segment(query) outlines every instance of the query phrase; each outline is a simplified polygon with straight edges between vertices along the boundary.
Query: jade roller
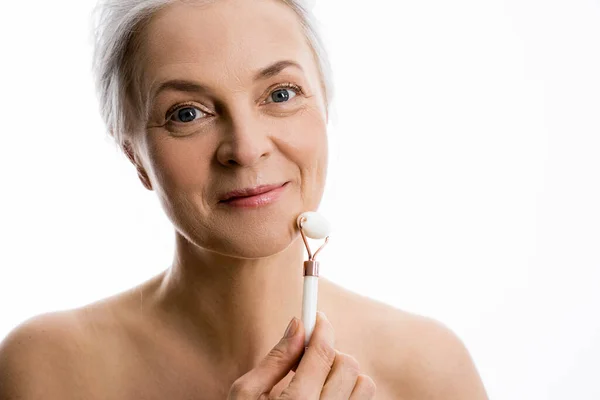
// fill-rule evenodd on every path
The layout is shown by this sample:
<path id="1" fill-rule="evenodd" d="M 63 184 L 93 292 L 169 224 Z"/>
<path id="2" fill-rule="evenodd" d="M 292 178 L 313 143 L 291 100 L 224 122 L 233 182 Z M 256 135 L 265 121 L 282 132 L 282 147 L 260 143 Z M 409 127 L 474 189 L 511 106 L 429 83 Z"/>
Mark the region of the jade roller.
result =
<path id="1" fill-rule="evenodd" d="M 331 228 L 329 223 L 323 216 L 316 212 L 309 211 L 299 215 L 297 219 L 297 225 L 301 234 L 308 253 L 308 260 L 304 262 L 304 270 L 303 268 L 304 279 L 302 309 L 302 321 L 305 328 L 305 340 L 304 345 L 307 346 L 315 327 L 316 321 L 318 290 L 319 264 L 315 259 L 317 255 L 328 242 Z M 317 251 L 313 254 L 310 249 L 307 238 L 316 239 L 321 239 L 325 238 L 325 241 Z"/>

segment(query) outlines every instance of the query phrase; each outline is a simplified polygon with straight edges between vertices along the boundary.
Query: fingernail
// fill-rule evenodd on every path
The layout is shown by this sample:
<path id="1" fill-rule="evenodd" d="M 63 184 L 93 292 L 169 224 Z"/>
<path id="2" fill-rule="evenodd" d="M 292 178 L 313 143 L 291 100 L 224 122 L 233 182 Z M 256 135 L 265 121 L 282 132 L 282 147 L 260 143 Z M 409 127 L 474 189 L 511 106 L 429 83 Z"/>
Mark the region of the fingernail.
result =
<path id="1" fill-rule="evenodd" d="M 284 337 L 284 338 L 288 338 L 294 336 L 295 332 L 296 333 L 298 326 L 297 320 L 295 316 L 290 322 L 285 332 Z"/>
<path id="2" fill-rule="evenodd" d="M 323 320 L 324 319 L 328 321 L 329 321 L 326 315 L 324 315 L 326 314 L 320 311 L 317 312 L 322 316 Z"/>

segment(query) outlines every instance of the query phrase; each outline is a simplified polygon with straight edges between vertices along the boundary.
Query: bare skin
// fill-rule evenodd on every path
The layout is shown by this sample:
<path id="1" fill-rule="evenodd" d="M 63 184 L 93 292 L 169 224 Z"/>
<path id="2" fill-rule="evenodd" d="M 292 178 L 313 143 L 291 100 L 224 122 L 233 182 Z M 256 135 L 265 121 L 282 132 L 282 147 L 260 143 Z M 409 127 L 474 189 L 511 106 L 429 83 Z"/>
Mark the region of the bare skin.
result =
<path id="1" fill-rule="evenodd" d="M 76 309 L 37 316 L 21 324 L 0 345 L 0 392 L 7 400 L 44 398 L 50 400 L 88 399 L 225 399 L 234 381 L 256 365 L 239 369 L 239 363 L 231 359 L 216 362 L 196 347 L 193 337 L 186 336 L 187 332 L 166 322 L 165 317 L 151 306 L 165 274 L 163 273 L 139 286 L 119 295 Z M 328 317 L 335 330 L 335 350 L 352 356 L 360 365 L 360 373 L 368 375 L 376 384 L 376 399 L 381 400 L 486 400 L 487 395 L 471 359 L 464 346 L 454 334 L 436 321 L 396 309 L 387 305 L 345 290 L 322 277 L 319 292 L 319 307 Z M 295 373 L 291 372 L 273 388 L 271 393 L 273 400 L 288 386 Z M 283 327 L 279 327 L 279 334 L 270 345 L 275 345 L 282 335 Z"/>
<path id="2" fill-rule="evenodd" d="M 152 299 L 158 289 L 159 278 L 148 282 L 138 288 L 119 296 L 95 304 L 85 309 L 77 311 L 90 347 L 97 347 L 98 360 L 102 360 L 90 374 L 90 384 L 97 385 L 98 390 L 115 389 L 114 398 L 179 398 L 191 398 L 224 399 L 234 381 L 256 365 L 247 366 L 232 359 L 213 360 L 210 354 L 200 353 L 192 338 L 186 336 L 185 331 L 166 325 L 163 316 L 155 315 L 155 310 L 149 308 L 141 312 L 140 298 Z M 352 355 L 360 364 L 361 373 L 379 381 L 377 385 L 377 399 L 398 399 L 385 378 L 378 379 L 377 355 L 372 353 L 373 343 L 366 339 L 356 324 L 369 322 L 361 310 L 380 312 L 379 319 L 392 310 L 369 299 L 364 299 L 341 288 L 321 277 L 319 309 L 327 315 L 335 330 L 335 350 Z M 277 396 L 288 385 L 295 373 L 291 371 L 273 390 L 272 395 Z M 277 335 L 270 343 L 269 349 L 273 347 L 281 337 L 285 329 L 284 325 L 276 328 Z"/>
<path id="3" fill-rule="evenodd" d="M 0 349 L 0 390 L 29 390 L 26 400 L 61 392 L 57 398 L 114 399 L 224 399 L 234 381 L 257 365 L 281 337 L 290 319 L 301 311 L 304 247 L 294 221 L 302 211 L 317 210 L 324 190 L 327 167 L 327 109 L 317 65 L 294 13 L 278 0 L 221 0 L 202 7 L 192 2 L 176 2 L 156 14 L 142 33 L 136 64 L 142 98 L 147 99 L 148 118 L 124 149 L 146 189 L 155 191 L 162 206 L 175 227 L 176 247 L 172 264 L 164 273 L 125 293 L 79 309 L 42 316 L 27 322 L 10 335 Z M 377 399 L 486 399 L 483 387 L 466 349 L 450 331 L 434 322 L 351 293 L 321 277 L 318 309 L 326 314 L 335 330 L 336 350 L 354 356 L 361 368 L 377 385 Z M 220 195 L 232 189 L 288 182 L 279 201 L 257 209 L 235 209 L 220 202 Z M 194 107 L 196 118 L 191 123 L 172 119 L 184 107 Z M 260 71 L 280 60 L 291 60 L 299 66 L 287 65 L 255 79 Z M 286 87 L 288 100 L 277 104 L 272 94 L 290 82 L 302 90 Z M 273 391 L 279 394 L 294 375 L 292 371 Z M 161 91 L 157 88 L 172 80 L 187 80 Z"/>

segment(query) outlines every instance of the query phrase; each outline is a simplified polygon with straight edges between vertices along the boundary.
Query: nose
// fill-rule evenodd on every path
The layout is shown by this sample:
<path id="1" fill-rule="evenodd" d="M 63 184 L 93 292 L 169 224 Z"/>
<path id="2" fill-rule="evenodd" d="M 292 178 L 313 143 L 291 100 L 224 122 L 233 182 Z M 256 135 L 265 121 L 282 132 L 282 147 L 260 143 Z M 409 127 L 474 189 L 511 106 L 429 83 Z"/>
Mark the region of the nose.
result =
<path id="1" fill-rule="evenodd" d="M 268 129 L 269 125 L 259 114 L 248 109 L 238 109 L 234 115 L 233 111 L 229 112 L 227 118 L 224 118 L 223 137 L 222 141 L 219 145 L 217 152 L 217 157 L 220 163 L 225 166 L 253 166 L 259 162 L 269 157 L 273 149 L 273 143 Z"/>

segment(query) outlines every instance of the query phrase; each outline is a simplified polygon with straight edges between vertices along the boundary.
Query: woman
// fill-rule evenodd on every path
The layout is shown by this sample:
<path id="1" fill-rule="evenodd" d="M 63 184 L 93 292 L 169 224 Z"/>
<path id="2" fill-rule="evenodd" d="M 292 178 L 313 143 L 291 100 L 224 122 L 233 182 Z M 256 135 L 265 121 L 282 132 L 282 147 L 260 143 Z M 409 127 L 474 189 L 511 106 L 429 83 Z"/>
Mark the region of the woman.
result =
<path id="1" fill-rule="evenodd" d="M 104 118 L 112 135 L 135 167 L 143 186 L 155 192 L 176 230 L 176 251 L 170 268 L 132 290 L 82 308 L 34 317 L 11 332 L 0 348 L 0 399 L 267 399 L 486 399 L 483 385 L 463 344 L 451 331 L 433 320 L 413 315 L 347 291 L 320 277 L 318 322 L 308 347 L 303 348 L 304 327 L 296 318 L 290 325 L 291 337 L 281 338 L 284 328 L 301 309 L 304 245 L 294 222 L 301 212 L 318 209 L 323 192 L 327 168 L 327 135 L 328 107 L 331 95 L 327 63 L 305 6 L 293 0 L 224 0 L 212 1 L 114 0 L 101 6 L 95 63 Z M 266 195 L 238 200 L 229 198 L 232 191 L 258 188 L 271 191 Z"/>

